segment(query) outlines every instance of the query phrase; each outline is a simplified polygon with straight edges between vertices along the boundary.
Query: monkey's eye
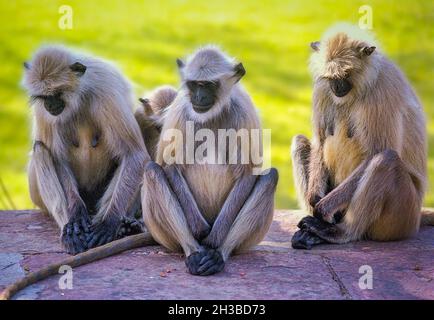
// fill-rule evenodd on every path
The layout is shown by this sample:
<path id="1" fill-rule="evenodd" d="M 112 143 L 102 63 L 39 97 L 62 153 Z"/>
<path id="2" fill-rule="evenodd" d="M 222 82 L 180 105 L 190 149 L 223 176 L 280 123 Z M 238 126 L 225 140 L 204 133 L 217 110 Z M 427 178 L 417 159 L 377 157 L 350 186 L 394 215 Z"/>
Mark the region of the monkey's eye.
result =
<path id="1" fill-rule="evenodd" d="M 196 81 L 187 81 L 186 83 L 188 88 L 191 90 L 195 90 L 197 86 L 198 85 Z"/>
<path id="2" fill-rule="evenodd" d="M 218 81 L 210 81 L 206 83 L 206 86 L 210 88 L 214 91 L 219 88 L 220 84 L 221 83 L 217 80 Z"/>

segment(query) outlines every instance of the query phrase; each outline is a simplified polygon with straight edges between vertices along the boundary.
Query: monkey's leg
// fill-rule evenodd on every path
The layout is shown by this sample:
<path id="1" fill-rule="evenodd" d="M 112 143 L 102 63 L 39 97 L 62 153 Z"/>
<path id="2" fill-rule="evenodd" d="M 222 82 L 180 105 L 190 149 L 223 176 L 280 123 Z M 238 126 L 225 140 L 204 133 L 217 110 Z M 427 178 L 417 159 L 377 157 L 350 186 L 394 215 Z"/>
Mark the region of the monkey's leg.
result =
<path id="1" fill-rule="evenodd" d="M 35 142 L 33 154 L 30 166 L 30 182 L 36 185 L 31 185 L 31 189 L 40 191 L 35 195 L 36 199 L 38 194 L 48 212 L 52 215 L 62 231 L 61 241 L 68 253 L 75 254 L 83 251 L 87 249 L 86 242 L 86 234 L 88 231 L 89 220 L 86 208 L 78 193 L 73 176 L 65 166 L 56 162 L 52 157 L 49 151 L 42 142 Z"/>
<path id="2" fill-rule="evenodd" d="M 417 232 L 419 225 L 421 200 L 411 177 L 408 171 L 396 152 L 392 150 L 386 150 L 372 158 L 360 179 L 342 223 L 335 225 L 311 217 L 305 220 L 301 227 L 332 243 L 344 243 L 360 239 L 366 236 L 374 240 L 395 240 L 405 238 Z"/>
<path id="3" fill-rule="evenodd" d="M 233 224 L 241 209 L 247 200 L 253 189 L 259 176 L 249 174 L 241 177 L 236 182 L 225 201 L 223 206 L 214 222 L 213 226 L 209 234 L 202 242 L 202 244 L 210 248 L 216 249 L 219 248 L 227 236 Z"/>
<path id="4" fill-rule="evenodd" d="M 187 183 L 179 170 L 176 166 L 171 165 L 164 168 L 167 178 L 173 191 L 178 199 L 183 211 L 186 218 L 187 223 L 195 239 L 200 240 L 204 238 L 209 234 L 211 227 L 205 219 L 200 211 Z"/>
<path id="5" fill-rule="evenodd" d="M 293 174 L 297 197 L 300 206 L 304 211 L 312 213 L 313 207 L 310 205 L 308 197 L 309 168 L 311 148 L 311 143 L 304 135 L 298 135 L 293 138 L 291 148 L 291 153 L 293 168 Z"/>
<path id="6" fill-rule="evenodd" d="M 92 233 L 88 243 L 89 247 L 99 246 L 112 241 L 116 238 L 122 224 L 122 217 L 127 216 L 131 207 L 140 188 L 141 179 L 145 159 L 144 154 L 140 151 L 136 151 L 125 155 L 111 180 L 107 189 L 99 202 L 99 209 L 93 220 L 92 229 Z"/>
<path id="7" fill-rule="evenodd" d="M 143 217 L 147 228 L 157 242 L 172 251 L 178 251 L 182 248 L 187 258 L 186 263 L 190 273 L 196 274 L 196 270 L 190 265 L 197 257 L 197 253 L 203 251 L 201 246 L 193 236 L 190 230 L 181 206 L 167 179 L 164 171 L 159 165 L 154 162 L 150 162 L 145 166 L 144 181 L 142 192 L 142 203 Z"/>
<path id="8" fill-rule="evenodd" d="M 311 201 L 308 190 L 309 180 L 309 170 L 311 151 L 311 143 L 304 135 L 298 135 L 293 138 L 291 148 L 291 154 L 293 166 L 293 174 L 296 191 L 299 204 L 302 210 L 312 214 L 313 210 L 313 206 L 311 205 Z M 310 249 L 315 245 L 326 242 L 316 235 L 304 230 L 298 230 L 293 236 L 291 241 L 293 249 Z"/>
<path id="9" fill-rule="evenodd" d="M 272 222 L 274 206 L 274 195 L 278 180 L 278 173 L 276 169 L 272 168 L 267 174 L 259 176 L 253 189 L 247 200 L 235 220 L 227 236 L 219 249 L 223 257 L 223 260 L 226 261 L 232 252 L 241 252 L 248 249 L 262 241 Z"/>

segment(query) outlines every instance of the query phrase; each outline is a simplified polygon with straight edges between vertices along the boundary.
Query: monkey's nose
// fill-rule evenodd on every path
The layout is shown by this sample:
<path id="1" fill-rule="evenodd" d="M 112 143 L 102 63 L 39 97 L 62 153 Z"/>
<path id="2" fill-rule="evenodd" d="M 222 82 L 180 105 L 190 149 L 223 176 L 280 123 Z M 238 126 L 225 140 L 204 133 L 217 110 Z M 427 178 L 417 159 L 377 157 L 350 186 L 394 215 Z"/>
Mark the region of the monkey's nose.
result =
<path id="1" fill-rule="evenodd" d="M 334 79 L 330 80 L 330 85 L 331 89 L 336 96 L 339 97 L 343 97 L 345 96 L 351 91 L 352 87 L 351 83 L 346 79 Z"/>

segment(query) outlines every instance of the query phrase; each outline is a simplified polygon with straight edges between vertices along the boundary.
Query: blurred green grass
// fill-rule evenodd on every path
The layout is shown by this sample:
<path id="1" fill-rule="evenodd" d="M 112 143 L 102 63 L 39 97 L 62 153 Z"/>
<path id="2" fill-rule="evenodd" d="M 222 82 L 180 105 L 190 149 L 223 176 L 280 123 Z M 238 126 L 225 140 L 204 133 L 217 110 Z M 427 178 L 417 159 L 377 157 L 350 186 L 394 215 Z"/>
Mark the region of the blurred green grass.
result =
<path id="1" fill-rule="evenodd" d="M 22 64 L 38 46 L 44 43 L 61 43 L 94 53 L 116 62 L 134 83 L 137 94 L 162 84 L 178 84 L 178 76 L 175 66 L 175 58 L 186 55 L 199 45 L 213 43 L 220 45 L 228 52 L 242 61 L 248 72 L 243 81 L 261 112 L 264 128 L 272 128 L 272 165 L 279 169 L 280 175 L 276 207 L 281 208 L 292 208 L 296 206 L 289 152 L 291 137 L 299 132 L 310 136 L 310 120 L 311 80 L 307 67 L 309 52 L 309 42 L 319 39 L 323 31 L 337 21 L 359 22 L 359 6 L 367 4 L 372 6 L 374 14 L 374 29 L 384 50 L 405 72 L 421 98 L 428 116 L 430 186 L 434 181 L 434 7 L 434 2 L 430 0 L 396 1 L 326 1 L 286 1 L 280 0 L 264 1 L 135 1 L 11 1 L 1 0 L 0 5 L 0 60 L 2 64 L 0 68 L 0 175 L 18 208 L 32 208 L 27 189 L 26 165 L 30 148 L 30 112 L 25 94 L 19 85 L 22 74 Z M 74 10 L 74 30 L 58 29 L 59 7 L 63 4 L 69 4 Z M 431 187 L 426 198 L 426 205 L 434 206 L 434 194 Z M 7 206 L 0 201 L 0 209 Z"/>

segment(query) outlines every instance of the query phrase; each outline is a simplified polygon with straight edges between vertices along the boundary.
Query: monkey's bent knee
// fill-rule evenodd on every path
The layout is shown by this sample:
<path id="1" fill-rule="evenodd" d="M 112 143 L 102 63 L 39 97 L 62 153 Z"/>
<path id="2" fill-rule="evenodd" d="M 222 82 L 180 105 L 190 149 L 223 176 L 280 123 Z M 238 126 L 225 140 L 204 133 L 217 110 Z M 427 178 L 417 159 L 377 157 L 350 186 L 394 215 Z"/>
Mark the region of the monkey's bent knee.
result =
<path id="1" fill-rule="evenodd" d="M 306 136 L 302 135 L 297 135 L 292 138 L 291 147 L 292 152 L 294 152 L 300 149 L 303 149 L 307 147 L 310 147 L 311 144 L 309 140 Z"/>
<path id="2" fill-rule="evenodd" d="M 145 166 L 144 173 L 145 177 L 148 177 L 154 180 L 162 178 L 165 176 L 163 169 L 161 166 L 153 161 L 149 161 Z"/>
<path id="3" fill-rule="evenodd" d="M 294 146 L 303 146 L 310 145 L 310 141 L 309 140 L 306 136 L 300 134 L 295 136 L 292 139 L 291 145 Z"/>
<path id="4" fill-rule="evenodd" d="M 400 157 L 396 151 L 391 149 L 386 149 L 380 153 L 374 156 L 374 157 L 372 161 L 378 165 L 383 167 L 388 168 L 392 165 L 400 161 Z"/>
<path id="5" fill-rule="evenodd" d="M 268 173 L 264 175 L 264 178 L 268 180 L 270 184 L 276 185 L 278 182 L 279 177 L 278 170 L 275 168 L 270 168 L 268 171 Z"/>

